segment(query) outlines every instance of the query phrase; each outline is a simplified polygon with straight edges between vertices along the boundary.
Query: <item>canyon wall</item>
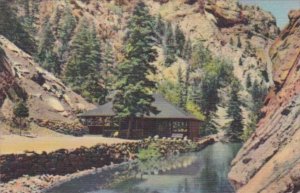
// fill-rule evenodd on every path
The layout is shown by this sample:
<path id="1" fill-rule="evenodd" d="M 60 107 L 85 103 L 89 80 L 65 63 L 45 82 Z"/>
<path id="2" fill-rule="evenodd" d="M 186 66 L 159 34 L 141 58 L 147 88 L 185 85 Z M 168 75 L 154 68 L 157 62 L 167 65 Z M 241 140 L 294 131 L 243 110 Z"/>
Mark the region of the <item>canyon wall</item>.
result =
<path id="1" fill-rule="evenodd" d="M 21 50 L 4 37 L 0 35 L 0 99 L 0 117 L 10 120 L 13 120 L 13 112 L 14 104 L 19 100 L 26 99 L 29 110 L 29 119 L 35 122 L 41 126 L 45 126 L 59 132 L 73 134 L 76 129 L 81 133 L 84 127 L 79 122 L 75 116 L 80 112 L 89 109 L 94 108 L 95 106 L 87 102 L 80 96 L 64 85 L 62 81 L 55 77 L 50 73 L 43 69 L 37 64 L 33 60 L 31 56 Z"/>
<path id="2" fill-rule="evenodd" d="M 245 144 L 236 157 L 232 162 L 232 168 L 229 177 L 232 183 L 239 193 L 250 193 L 263 192 L 268 193 L 287 192 L 291 192 L 295 193 L 300 191 L 300 95 L 300 10 L 296 11 L 291 11 L 289 14 L 290 23 L 282 32 L 270 49 L 269 53 L 273 64 L 273 77 L 275 85 L 268 95 L 266 99 L 264 108 L 262 109 L 264 116 L 260 121 L 255 132 Z"/>

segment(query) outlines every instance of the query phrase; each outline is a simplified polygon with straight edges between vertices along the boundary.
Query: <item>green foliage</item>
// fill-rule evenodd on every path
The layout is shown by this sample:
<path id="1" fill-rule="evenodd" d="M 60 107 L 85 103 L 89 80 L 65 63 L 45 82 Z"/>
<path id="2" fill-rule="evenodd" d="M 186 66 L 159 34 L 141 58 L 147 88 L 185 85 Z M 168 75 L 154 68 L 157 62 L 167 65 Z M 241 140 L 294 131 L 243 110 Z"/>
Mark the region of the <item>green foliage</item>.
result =
<path id="1" fill-rule="evenodd" d="M 69 49 L 69 42 L 71 39 L 73 33 L 76 26 L 76 20 L 72 13 L 71 9 L 68 7 L 67 7 L 64 12 L 61 19 L 58 24 L 58 35 L 61 41 L 61 46 L 59 49 L 59 54 L 60 60 L 63 60 L 63 57 L 68 54 L 66 54 Z M 65 58 L 63 62 L 65 62 L 66 59 Z"/>
<path id="2" fill-rule="evenodd" d="M 185 88 L 185 84 L 183 78 L 183 73 L 181 67 L 179 67 L 178 70 L 178 84 L 179 90 L 178 88 L 179 101 L 178 106 L 183 109 L 185 108 L 186 104 L 187 97 L 186 95 Z"/>
<path id="3" fill-rule="evenodd" d="M 178 83 L 175 83 L 171 81 L 167 80 L 165 80 L 159 84 L 158 89 L 159 93 L 163 94 L 166 99 L 170 102 L 175 105 L 179 105 L 180 101 L 179 94 L 179 87 Z"/>
<path id="4" fill-rule="evenodd" d="M 193 69 L 198 68 L 202 68 L 203 65 L 210 62 L 212 59 L 212 57 L 210 51 L 206 48 L 204 46 L 202 42 L 198 41 L 199 42 L 196 42 L 194 46 L 193 46 L 191 58 L 192 60 L 192 67 Z"/>
<path id="5" fill-rule="evenodd" d="M 25 101 L 22 100 L 20 101 L 16 104 L 15 105 L 13 109 L 13 114 L 15 119 L 16 117 L 17 122 L 16 122 L 18 127 L 20 128 L 20 134 L 21 136 L 21 131 L 22 125 L 23 127 L 22 121 L 29 116 L 29 110 Z"/>
<path id="6" fill-rule="evenodd" d="M 241 110 L 242 103 L 240 100 L 239 91 L 240 93 L 241 87 L 241 86 L 238 80 L 234 79 L 231 84 L 230 98 L 227 110 L 227 117 L 231 119 L 231 120 L 227 129 L 227 136 L 229 136 L 230 140 L 233 141 L 241 141 L 241 137 L 243 133 L 243 123 L 242 108 Z"/>
<path id="7" fill-rule="evenodd" d="M 160 152 L 159 153 L 159 148 L 153 143 L 152 143 L 147 147 L 149 148 L 144 149 L 140 149 L 137 156 L 140 161 L 147 161 L 153 159 L 157 159 L 161 157 L 162 156 Z"/>
<path id="8" fill-rule="evenodd" d="M 251 113 L 249 117 L 249 120 L 245 127 L 245 128 L 241 137 L 242 140 L 245 141 L 250 137 L 255 130 L 256 129 L 257 117 L 257 116 L 252 113 Z"/>
<path id="9" fill-rule="evenodd" d="M 30 36 L 28 32 L 26 32 L 24 28 L 19 21 L 14 11 L 9 5 L 9 1 L 5 0 L 0 0 L 0 34 L 3 35 L 18 46 L 18 47 L 27 52 L 31 54 L 35 53 L 36 49 L 36 45 L 34 40 L 32 36 Z"/>
<path id="10" fill-rule="evenodd" d="M 55 37 L 52 31 L 52 26 L 49 20 L 49 18 L 46 18 L 44 24 L 42 28 L 43 29 L 38 48 L 37 58 L 42 67 L 49 71 L 54 73 L 55 74 L 60 74 L 61 70 L 56 53 L 54 52 L 55 38 Z"/>
<path id="11" fill-rule="evenodd" d="M 163 20 L 162 19 L 161 15 L 158 15 L 156 18 L 155 24 L 155 28 L 156 38 L 158 41 L 158 43 L 162 44 L 163 42 L 163 40 L 162 40 L 165 33 L 165 24 Z"/>
<path id="12" fill-rule="evenodd" d="M 14 108 L 13 111 L 14 116 L 18 118 L 25 118 L 29 116 L 29 110 L 27 106 L 25 101 L 21 101 L 17 103 Z"/>
<path id="13" fill-rule="evenodd" d="M 89 101 L 101 104 L 106 96 L 107 92 L 104 85 L 100 84 L 103 82 L 101 74 L 102 67 L 101 46 L 94 27 L 90 22 L 85 19 L 83 19 L 80 24 L 78 31 L 75 36 L 72 43 L 70 57 L 67 64 L 65 74 L 65 80 L 73 89 L 75 91 L 81 94 Z"/>
<path id="14" fill-rule="evenodd" d="M 256 128 L 256 126 L 258 122 L 262 115 L 261 110 L 261 109 L 263 106 L 265 97 L 267 93 L 267 89 L 264 87 L 259 85 L 256 79 L 253 83 L 252 87 L 251 87 L 247 90 L 250 92 L 251 98 L 251 103 L 249 106 L 250 113 L 249 117 L 249 121 L 247 122 L 246 127 L 243 134 L 242 138 L 245 142 L 247 140 Z"/>
<path id="15" fill-rule="evenodd" d="M 184 60 L 188 61 L 192 58 L 192 54 L 193 50 L 191 40 L 189 39 L 186 41 L 185 42 L 184 47 L 182 51 L 182 55 L 183 59 L 186 59 Z"/>
<path id="16" fill-rule="evenodd" d="M 252 112 L 258 116 L 257 118 L 257 122 L 260 117 L 261 115 L 260 109 L 263 107 L 264 99 L 267 93 L 267 89 L 266 88 L 259 85 L 256 79 L 253 84 L 251 90 L 250 88 L 250 93 L 251 95 L 253 104 L 250 108 Z"/>
<path id="17" fill-rule="evenodd" d="M 176 25 L 175 30 L 175 37 L 176 45 L 177 55 L 181 57 L 183 56 L 183 51 L 185 44 L 185 37 L 183 33 L 178 25 Z"/>
<path id="18" fill-rule="evenodd" d="M 243 63 L 242 56 L 239 60 L 239 65 L 242 66 L 243 66 Z"/>
<path id="19" fill-rule="evenodd" d="M 35 21 L 36 23 L 38 19 L 35 15 L 38 11 L 38 2 L 34 1 L 24 0 L 21 2 L 24 10 L 24 15 L 19 18 L 20 21 L 23 26 L 24 30 L 32 36 L 36 34 L 37 30 L 35 26 Z"/>
<path id="20" fill-rule="evenodd" d="M 252 85 L 252 81 L 250 75 L 251 74 L 247 74 L 246 81 L 246 85 L 247 89 L 251 87 Z"/>
<path id="21" fill-rule="evenodd" d="M 199 106 L 193 101 L 192 100 L 188 100 L 186 104 L 186 110 L 190 113 L 194 115 L 194 116 L 200 120 L 205 120 L 205 118 Z"/>
<path id="22" fill-rule="evenodd" d="M 202 66 L 202 78 L 200 83 L 194 82 L 194 91 L 192 95 L 193 100 L 198 104 L 202 111 L 205 117 L 205 119 L 201 133 L 203 135 L 213 134 L 217 132 L 217 126 L 218 126 L 214 120 L 216 116 L 215 112 L 216 112 L 218 108 L 218 104 L 220 103 L 221 99 L 218 93 L 219 89 L 226 86 L 230 83 L 233 76 L 233 67 L 228 63 L 224 61 L 216 59 L 212 59 L 210 62 L 198 64 L 200 66 Z"/>
<path id="23" fill-rule="evenodd" d="M 164 47 L 165 63 L 166 66 L 168 67 L 177 60 L 176 57 L 176 44 L 175 36 L 174 36 L 172 24 L 169 21 L 166 25 L 166 44 Z"/>
<path id="24" fill-rule="evenodd" d="M 161 44 L 163 48 L 165 60 L 165 66 L 169 67 L 170 66 L 177 60 L 177 56 L 184 57 L 191 53 L 185 53 L 187 48 L 187 52 L 191 51 L 191 49 L 186 47 L 191 45 L 190 44 L 186 44 L 186 39 L 182 31 L 178 25 L 175 26 L 175 31 L 172 26 L 171 22 L 164 22 L 161 17 L 161 15 L 158 15 L 155 21 L 155 26 L 154 30 L 156 39 L 158 44 Z"/>
<path id="25" fill-rule="evenodd" d="M 115 97 L 113 103 L 114 109 L 116 112 L 118 118 L 130 118 L 128 129 L 127 137 L 129 137 L 132 123 L 132 118 L 137 115 L 141 115 L 142 116 L 151 112 L 155 113 L 157 112 L 156 108 L 151 105 L 154 100 L 151 94 L 151 90 L 155 89 L 156 85 L 154 81 L 150 80 L 147 76 L 152 73 L 156 74 L 156 68 L 151 64 L 156 58 L 157 54 L 155 49 L 153 48 L 155 35 L 153 30 L 154 26 L 154 20 L 150 14 L 144 2 L 139 1 L 134 9 L 132 17 L 129 20 L 127 27 L 128 31 L 124 40 L 124 55 L 125 57 L 122 63 L 117 66 L 116 91 Z"/>
<path id="26" fill-rule="evenodd" d="M 241 39 L 240 36 L 238 36 L 237 41 L 237 47 L 240 48 L 242 47 Z"/>
<path id="27" fill-rule="evenodd" d="M 102 69 L 101 73 L 103 78 L 104 84 L 106 86 L 106 90 L 113 90 L 113 84 L 115 80 L 113 74 L 115 74 L 115 63 L 116 63 L 114 54 L 112 46 L 110 43 L 107 43 L 106 42 L 103 56 Z"/>

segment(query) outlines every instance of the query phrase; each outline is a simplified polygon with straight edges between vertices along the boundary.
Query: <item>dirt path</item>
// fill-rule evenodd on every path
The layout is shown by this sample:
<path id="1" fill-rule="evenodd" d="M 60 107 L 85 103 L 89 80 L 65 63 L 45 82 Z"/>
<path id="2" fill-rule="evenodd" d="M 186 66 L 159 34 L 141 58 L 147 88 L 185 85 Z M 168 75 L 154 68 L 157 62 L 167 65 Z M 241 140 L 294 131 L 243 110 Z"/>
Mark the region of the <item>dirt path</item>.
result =
<path id="1" fill-rule="evenodd" d="M 86 147 L 90 147 L 99 143 L 108 144 L 127 142 L 131 140 L 120 139 L 118 138 L 108 138 L 100 136 L 89 135 L 81 137 L 76 137 L 63 135 L 59 136 L 43 136 L 34 138 L 30 138 L 22 136 L 14 135 L 0 135 L 0 154 L 20 153 L 24 153 L 24 151 L 34 151 L 40 153 L 43 151 L 50 152 L 61 148 L 68 149 L 73 149 L 82 146 Z"/>

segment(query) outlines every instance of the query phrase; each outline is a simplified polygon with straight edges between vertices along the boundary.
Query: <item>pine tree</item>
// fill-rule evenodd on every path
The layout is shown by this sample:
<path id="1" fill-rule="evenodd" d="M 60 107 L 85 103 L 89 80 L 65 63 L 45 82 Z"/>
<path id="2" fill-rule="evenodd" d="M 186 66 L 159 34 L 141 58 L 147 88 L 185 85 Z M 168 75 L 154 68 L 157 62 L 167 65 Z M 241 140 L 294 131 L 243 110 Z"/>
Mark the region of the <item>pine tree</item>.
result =
<path id="1" fill-rule="evenodd" d="M 246 85 L 247 89 L 251 88 L 252 84 L 252 80 L 251 79 L 250 74 L 247 74 L 246 81 Z"/>
<path id="2" fill-rule="evenodd" d="M 175 36 L 174 36 L 172 24 L 169 21 L 166 25 L 166 30 L 165 35 L 166 45 L 164 47 L 165 62 L 165 66 L 169 67 L 170 65 L 176 61 L 176 53 L 175 40 Z"/>
<path id="3" fill-rule="evenodd" d="M 231 65 L 226 62 L 218 60 L 211 60 L 203 64 L 201 64 L 203 72 L 202 78 L 200 83 L 195 82 L 193 90 L 194 91 L 193 95 L 193 100 L 198 104 L 202 111 L 205 117 L 204 123 L 202 129 L 201 134 L 204 135 L 212 134 L 217 132 L 217 126 L 218 126 L 214 120 L 216 117 L 216 112 L 221 99 L 218 93 L 219 89 L 225 87 L 231 80 L 233 75 L 232 73 L 233 69 Z"/>
<path id="4" fill-rule="evenodd" d="M 182 53 L 183 60 L 184 58 L 187 62 L 188 61 L 191 59 L 193 50 L 191 40 L 189 39 L 186 41 L 185 42 L 184 47 Z"/>
<path id="5" fill-rule="evenodd" d="M 183 33 L 179 27 L 179 25 L 176 25 L 175 32 L 175 37 L 176 45 L 177 55 L 181 57 L 183 56 L 183 51 L 185 43 L 185 37 Z"/>
<path id="6" fill-rule="evenodd" d="M 199 41 L 195 43 L 192 50 L 193 50 L 191 58 L 192 59 L 191 64 L 192 62 L 192 67 L 195 68 L 197 67 L 202 68 L 203 65 L 206 64 L 212 59 L 210 51 L 206 48 L 204 46 L 202 42 Z"/>
<path id="7" fill-rule="evenodd" d="M 267 91 L 267 89 L 259 85 L 258 81 L 256 79 L 251 86 L 251 87 L 248 88 L 249 93 L 250 91 L 251 99 L 251 103 L 249 107 L 250 112 L 249 116 L 249 120 L 246 126 L 246 128 L 243 135 L 243 139 L 244 141 L 248 139 L 252 133 L 256 128 L 256 126 L 262 115 L 261 108 L 263 107 L 264 101 Z"/>
<path id="8" fill-rule="evenodd" d="M 17 122 L 19 129 L 20 127 L 20 136 L 21 134 L 21 130 L 23 125 L 22 121 L 29 116 L 29 110 L 25 101 L 19 101 L 14 107 L 13 111 L 14 117 L 18 120 L 18 124 Z"/>
<path id="9" fill-rule="evenodd" d="M 84 18 L 81 22 L 78 31 L 75 36 L 71 46 L 71 50 L 70 57 L 66 66 L 65 76 L 65 80 L 73 89 L 75 91 L 81 94 L 89 101 L 97 103 L 102 103 L 107 93 L 103 84 L 102 76 L 101 75 L 102 67 L 101 46 L 95 29 L 93 25 L 91 24 Z"/>
<path id="10" fill-rule="evenodd" d="M 161 15 L 158 15 L 155 22 L 155 28 L 156 38 L 158 41 L 158 43 L 162 44 L 163 42 L 164 37 L 165 33 L 165 23 L 162 19 Z"/>
<path id="11" fill-rule="evenodd" d="M 24 28 L 19 21 L 14 11 L 9 5 L 9 1 L 5 0 L 0 0 L 0 34 L 4 36 L 8 39 L 14 43 L 20 48 L 26 52 L 32 54 L 36 52 L 36 44 L 32 36 L 27 32 L 26 32 Z"/>
<path id="12" fill-rule="evenodd" d="M 230 98 L 229 101 L 227 112 L 227 117 L 231 119 L 232 119 L 232 122 L 231 120 L 227 129 L 227 135 L 231 141 L 241 141 L 242 136 L 243 132 L 243 123 L 242 108 L 241 110 L 242 103 L 240 100 L 239 92 L 240 90 L 240 85 L 238 81 L 239 80 L 234 79 L 231 84 Z"/>
<path id="13" fill-rule="evenodd" d="M 179 102 L 178 106 L 183 109 L 184 109 L 186 104 L 185 93 L 185 87 L 183 75 L 182 68 L 179 66 L 177 74 L 178 80 L 178 88 Z"/>
<path id="14" fill-rule="evenodd" d="M 133 13 L 127 25 L 128 32 L 124 40 L 124 60 L 117 68 L 117 74 L 116 93 L 113 102 L 114 109 L 117 113 L 117 117 L 121 119 L 128 119 L 129 121 L 127 132 L 128 139 L 131 135 L 132 126 L 134 117 L 138 115 L 142 116 L 151 112 L 155 113 L 158 111 L 151 104 L 154 100 L 150 92 L 151 90 L 156 88 L 155 84 L 156 83 L 146 77 L 151 73 L 156 73 L 156 68 L 151 63 L 156 60 L 157 53 L 153 48 L 154 42 L 153 37 L 155 36 L 153 28 L 154 28 L 154 20 L 150 14 L 148 9 L 143 1 L 139 1 L 134 9 Z"/>
<path id="15" fill-rule="evenodd" d="M 241 41 L 240 36 L 238 36 L 237 43 L 237 47 L 240 48 L 242 47 L 242 45 Z"/>
<path id="16" fill-rule="evenodd" d="M 104 84 L 106 87 L 107 91 L 112 90 L 113 82 L 114 81 L 113 78 L 114 78 L 113 74 L 115 74 L 115 58 L 112 46 L 110 43 L 106 43 L 104 52 L 103 56 L 102 71 L 101 73 L 104 79 Z"/>
<path id="17" fill-rule="evenodd" d="M 69 49 L 69 42 L 71 39 L 73 33 L 76 26 L 76 20 L 72 13 L 71 9 L 68 6 L 65 10 L 64 14 L 63 12 L 63 17 L 60 21 L 58 25 L 59 25 L 58 30 L 58 35 L 61 41 L 61 46 L 59 49 L 59 57 L 62 63 L 65 62 L 66 58 L 66 56 L 64 57 L 68 51 Z"/>
<path id="18" fill-rule="evenodd" d="M 253 105 L 252 103 L 251 111 L 258 116 L 257 118 L 257 122 L 261 115 L 260 109 L 261 109 L 263 105 L 264 99 L 266 95 L 267 90 L 259 85 L 257 80 L 255 80 L 250 91 L 250 92 L 252 99 Z"/>
<path id="19" fill-rule="evenodd" d="M 229 41 L 230 45 L 234 45 L 234 43 L 232 37 L 230 39 L 230 43 Z"/>
<path id="20" fill-rule="evenodd" d="M 50 22 L 48 21 L 47 20 L 49 19 L 45 18 L 46 21 L 43 27 L 42 35 L 40 41 L 37 54 L 38 62 L 40 62 L 41 66 L 45 68 L 47 70 L 55 74 L 60 74 L 61 70 L 58 60 L 57 55 L 53 50 L 54 50 L 55 41 L 55 37 L 52 31 L 52 27 Z"/>
<path id="21" fill-rule="evenodd" d="M 242 57 L 240 57 L 239 62 L 239 66 L 243 66 L 243 62 Z"/>

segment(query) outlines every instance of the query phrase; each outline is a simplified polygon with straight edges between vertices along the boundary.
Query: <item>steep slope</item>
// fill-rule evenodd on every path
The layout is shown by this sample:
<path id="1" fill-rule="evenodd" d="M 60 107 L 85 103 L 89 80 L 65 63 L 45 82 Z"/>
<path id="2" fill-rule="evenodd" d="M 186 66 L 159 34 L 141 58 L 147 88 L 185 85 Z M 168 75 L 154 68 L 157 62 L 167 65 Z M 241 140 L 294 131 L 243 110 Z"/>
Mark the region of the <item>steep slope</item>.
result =
<path id="1" fill-rule="evenodd" d="M 269 80 L 261 75 L 268 73 L 268 56 L 265 52 L 279 33 L 279 29 L 276 25 L 276 20 L 270 13 L 262 10 L 258 7 L 252 6 L 243 6 L 239 4 L 235 0 L 215 1 L 208 1 L 202 0 L 198 1 L 176 0 L 151 0 L 145 2 L 154 16 L 161 15 L 164 20 L 169 21 L 174 25 L 178 24 L 183 31 L 186 37 L 191 39 L 194 44 L 197 41 L 202 41 L 216 56 L 220 56 L 232 62 L 235 68 L 235 75 L 244 83 L 248 74 L 251 74 L 252 80 L 256 79 L 263 84 L 269 85 Z M 42 26 L 46 18 L 50 17 L 53 30 L 56 36 L 59 23 L 62 18 L 62 12 L 68 7 L 70 7 L 78 23 L 84 17 L 94 22 L 99 36 L 102 40 L 112 42 L 117 60 L 122 59 L 122 42 L 126 29 L 126 23 L 130 15 L 137 0 L 124 0 L 108 1 L 87 0 L 70 0 L 68 5 L 65 1 L 47 1 L 35 2 L 38 6 L 38 11 L 34 12 L 37 19 L 36 25 L 39 39 Z M 24 6 L 15 1 L 11 1 L 12 5 L 18 8 L 20 17 L 24 16 Z M 56 45 L 60 45 L 58 36 Z M 241 46 L 237 45 L 240 40 Z"/>
<path id="2" fill-rule="evenodd" d="M 300 151 L 299 147 L 300 143 L 300 27 L 300 10 L 296 11 L 291 11 L 289 15 L 290 23 L 273 45 L 270 50 L 270 54 L 273 64 L 273 75 L 275 86 L 268 95 L 263 110 L 265 116 L 259 123 L 257 129 L 250 139 L 244 145 L 232 163 L 233 166 L 229 176 L 232 183 L 241 193 L 270 192 L 274 193 L 279 192 L 296 192 L 300 191 Z"/>
<path id="3" fill-rule="evenodd" d="M 0 90 L 1 108 L 1 113 L 4 118 L 8 119 L 12 119 L 12 111 L 14 103 L 20 98 L 27 99 L 28 106 L 30 111 L 30 119 L 42 126 L 45 126 L 64 133 L 72 133 L 78 129 L 83 129 L 76 119 L 76 114 L 80 111 L 90 109 L 95 106 L 87 102 L 80 96 L 76 94 L 63 84 L 60 80 L 56 78 L 50 73 L 44 70 L 32 60 L 32 57 L 25 53 L 4 37 L 0 35 L 1 59 L 0 67 L 1 71 L 0 81 L 1 80 Z"/>
<path id="4" fill-rule="evenodd" d="M 4 50 L 1 47 L 0 52 L 0 105 L 1 107 L 3 103 L 6 96 L 5 96 L 6 91 L 14 84 L 14 78 L 12 75 L 12 70 L 9 65 L 6 59 Z"/>
<path id="5" fill-rule="evenodd" d="M 178 25 L 184 33 L 185 37 L 191 40 L 193 44 L 200 41 L 212 52 L 215 57 L 220 57 L 230 62 L 234 67 L 234 73 L 245 88 L 247 77 L 250 77 L 252 82 L 256 80 L 262 86 L 268 87 L 273 84 L 271 75 L 270 61 L 267 51 L 279 32 L 275 18 L 269 13 L 254 6 L 242 6 L 235 0 L 214 1 L 196 0 L 149 0 L 145 1 L 154 16 L 162 15 L 163 20 L 171 22 L 173 26 Z M 76 28 L 69 43 L 71 44 L 78 29 L 79 24 L 82 18 L 87 18 L 88 21 L 93 21 L 98 34 L 102 41 L 112 43 L 117 64 L 123 58 L 122 54 L 123 38 L 125 34 L 127 21 L 130 17 L 137 0 L 102 0 L 104 1 L 92 0 L 48 1 L 40 1 L 28 0 L 30 8 L 39 7 L 33 13 L 36 20 L 35 24 L 37 41 L 41 38 L 42 28 L 46 18 L 51 24 L 55 39 L 56 51 L 60 47 L 61 41 L 57 34 L 64 10 L 69 7 L 76 19 Z M 158 82 L 162 81 L 177 81 L 177 74 L 179 65 L 185 71 L 188 62 L 180 58 L 174 64 L 169 67 L 164 66 L 164 54 L 161 47 L 159 47 L 159 56 L 155 64 L 158 68 L 159 72 L 156 78 Z M 17 8 L 19 17 L 24 16 L 26 6 L 15 0 L 10 3 Z M 224 108 L 219 111 L 220 119 L 220 123 L 224 124 Z M 246 90 L 242 93 L 245 99 L 252 99 Z M 199 79 L 200 74 L 197 70 L 192 76 Z M 223 92 L 225 96 L 227 92 Z"/>

